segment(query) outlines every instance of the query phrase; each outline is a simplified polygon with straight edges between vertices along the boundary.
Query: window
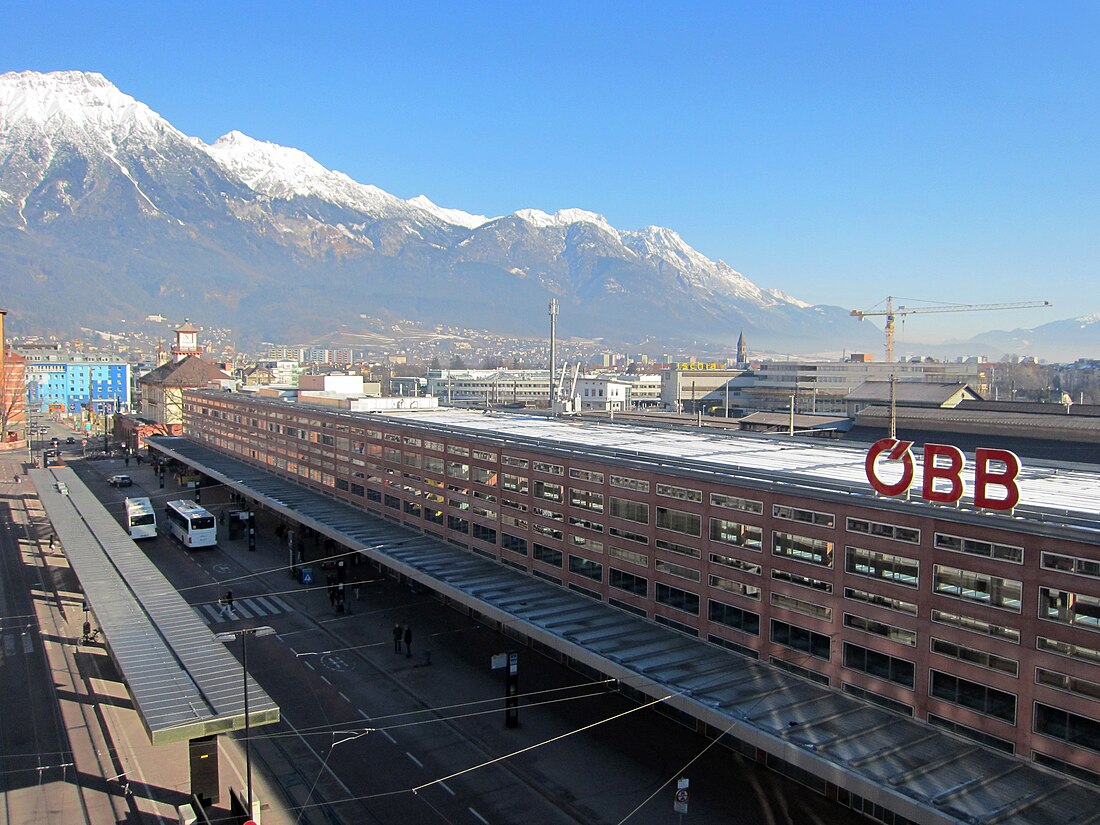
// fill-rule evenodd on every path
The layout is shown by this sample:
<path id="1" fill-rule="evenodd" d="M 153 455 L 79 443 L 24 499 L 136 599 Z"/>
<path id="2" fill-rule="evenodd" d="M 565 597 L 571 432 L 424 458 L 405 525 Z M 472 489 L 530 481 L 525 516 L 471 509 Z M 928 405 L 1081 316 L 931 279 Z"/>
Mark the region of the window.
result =
<path id="1" fill-rule="evenodd" d="M 501 477 L 501 485 L 502 489 L 526 495 L 529 491 L 528 478 L 507 473 L 503 473 Z"/>
<path id="2" fill-rule="evenodd" d="M 688 488 L 659 483 L 655 487 L 657 496 L 663 496 L 691 502 L 702 503 L 702 495 L 701 491 Z"/>
<path id="3" fill-rule="evenodd" d="M 786 647 L 806 653 L 813 657 L 829 661 L 831 657 L 831 641 L 829 636 L 773 619 L 770 624 L 771 630 L 771 641 Z"/>
<path id="4" fill-rule="evenodd" d="M 870 675 L 880 679 L 897 683 L 911 689 L 915 687 L 915 666 L 912 662 L 850 643 L 844 642 L 844 666 Z"/>
<path id="5" fill-rule="evenodd" d="M 614 588 L 625 591 L 637 596 L 644 597 L 648 597 L 648 579 L 613 567 L 609 569 L 609 585 Z"/>
<path id="6" fill-rule="evenodd" d="M 613 526 L 608 529 L 609 536 L 620 538 L 648 546 L 649 540 L 647 536 L 619 529 Z"/>
<path id="7" fill-rule="evenodd" d="M 447 469 L 447 475 L 453 478 L 464 480 L 469 480 L 470 476 L 470 467 L 468 464 L 455 462 L 448 462 Z"/>
<path id="8" fill-rule="evenodd" d="M 805 587 L 825 593 L 833 593 L 833 586 L 831 582 L 826 581 L 798 574 L 784 570 L 773 568 L 771 575 L 773 579 L 780 581 L 784 581 L 801 587 Z"/>
<path id="9" fill-rule="evenodd" d="M 560 568 L 563 566 L 563 555 L 562 551 L 537 543 L 533 543 L 533 558 L 538 561 Z"/>
<path id="10" fill-rule="evenodd" d="M 534 496 L 556 502 L 562 502 L 563 498 L 563 488 L 561 484 L 551 483 L 544 482 L 536 479 L 534 483 Z"/>
<path id="11" fill-rule="evenodd" d="M 772 592 L 770 596 L 770 603 L 775 606 L 827 621 L 832 622 L 832 609 L 828 607 L 790 596 L 782 593 Z"/>
<path id="12" fill-rule="evenodd" d="M 1100 664 L 1100 650 L 1051 639 L 1043 636 L 1038 636 L 1036 642 L 1036 649 L 1054 653 L 1094 664 Z"/>
<path id="13" fill-rule="evenodd" d="M 655 597 L 657 602 L 694 615 L 699 615 L 699 598 L 697 594 L 657 582 L 655 586 Z"/>
<path id="14" fill-rule="evenodd" d="M 694 558 L 701 558 L 701 551 L 696 548 L 662 539 L 656 539 L 654 543 L 656 548 L 669 552 Z"/>
<path id="15" fill-rule="evenodd" d="M 580 575 L 595 581 L 602 581 L 602 576 L 603 564 L 578 556 L 569 554 L 569 571 L 575 574 Z"/>
<path id="16" fill-rule="evenodd" d="M 611 486 L 646 493 L 651 489 L 648 481 L 641 480 L 615 475 L 611 475 L 609 481 Z"/>
<path id="17" fill-rule="evenodd" d="M 468 457 L 470 454 L 469 448 L 453 445 L 448 445 L 447 450 L 449 454 Z"/>
<path id="18" fill-rule="evenodd" d="M 956 536 L 942 533 L 935 533 L 934 544 L 936 549 L 969 554 L 1016 563 L 1023 563 L 1023 548 Z"/>
<path id="19" fill-rule="evenodd" d="M 858 533 L 913 544 L 920 544 L 920 530 L 896 525 L 848 517 L 846 521 L 846 528 L 848 532 Z"/>
<path id="20" fill-rule="evenodd" d="M 974 602 L 1017 612 L 1021 612 L 1021 582 L 941 565 L 934 565 L 933 592 L 955 598 Z"/>
<path id="21" fill-rule="evenodd" d="M 564 466 L 538 461 L 534 461 L 531 468 L 536 471 L 559 476 L 564 474 Z"/>
<path id="22" fill-rule="evenodd" d="M 930 695 L 953 704 L 970 709 L 979 713 L 1001 719 L 1014 725 L 1016 718 L 1016 697 L 1012 694 L 936 670 L 930 670 Z"/>
<path id="23" fill-rule="evenodd" d="M 657 558 L 653 567 L 656 571 L 683 578 L 696 582 L 700 582 L 700 574 L 698 570 L 681 565 L 665 561 Z"/>
<path id="24" fill-rule="evenodd" d="M 656 511 L 656 526 L 659 528 L 697 537 L 701 535 L 701 517 L 693 513 L 657 506 Z"/>
<path id="25" fill-rule="evenodd" d="M 1015 644 L 1020 644 L 1020 630 L 997 625 L 971 617 L 932 609 L 931 618 L 933 622 L 949 625 L 971 632 L 1005 640 Z"/>
<path id="26" fill-rule="evenodd" d="M 497 531 L 492 528 L 484 526 L 478 523 L 474 522 L 472 526 L 473 530 L 472 534 L 474 538 L 495 545 L 496 541 Z"/>
<path id="27" fill-rule="evenodd" d="M 1100 722 L 1095 720 L 1037 702 L 1035 708 L 1034 730 L 1038 733 L 1096 752 L 1100 752 Z"/>
<path id="28" fill-rule="evenodd" d="M 884 637 L 888 639 L 914 648 L 917 643 L 917 633 L 912 630 L 892 625 L 865 617 L 853 614 L 845 613 L 843 617 L 843 624 L 847 627 L 863 632 Z"/>
<path id="29" fill-rule="evenodd" d="M 630 550 L 614 546 L 610 546 L 608 552 L 610 556 L 644 567 L 648 567 L 648 555 L 647 555 Z"/>
<path id="30" fill-rule="evenodd" d="M 1045 619 L 1092 630 L 1100 630 L 1100 598 L 1051 588 L 1041 587 L 1039 591 L 1039 617 Z"/>
<path id="31" fill-rule="evenodd" d="M 604 474 L 600 472 L 573 468 L 569 468 L 569 478 L 579 480 L 602 484 L 604 480 Z"/>
<path id="32" fill-rule="evenodd" d="M 710 536 L 711 540 L 760 552 L 762 548 L 762 528 L 717 518 L 710 518 Z"/>
<path id="33" fill-rule="evenodd" d="M 476 449 L 472 451 L 472 457 L 476 459 L 491 463 L 496 461 L 497 457 L 495 453 Z"/>
<path id="34" fill-rule="evenodd" d="M 1046 569 L 1058 570 L 1081 576 L 1100 577 L 1100 561 L 1064 555 L 1051 552 L 1042 552 L 1041 557 L 1041 566 Z"/>
<path id="35" fill-rule="evenodd" d="M 773 531 L 773 555 L 830 568 L 833 566 L 833 542 L 780 532 Z"/>
<path id="36" fill-rule="evenodd" d="M 570 504 L 575 507 L 586 509 L 595 512 L 600 513 L 604 512 L 604 494 L 576 488 L 570 488 L 569 492 L 570 496 Z"/>
<path id="37" fill-rule="evenodd" d="M 711 574 L 708 578 L 708 582 L 711 587 L 742 596 L 753 599 L 759 599 L 761 591 L 758 586 L 748 584 L 735 580 Z"/>
<path id="38" fill-rule="evenodd" d="M 449 529 L 459 532 L 469 534 L 469 520 L 456 516 L 448 515 L 447 520 L 447 525 Z"/>
<path id="39" fill-rule="evenodd" d="M 936 638 L 932 638 L 930 642 L 930 649 L 932 653 L 970 663 L 982 667 L 1010 674 L 1014 677 L 1018 676 L 1019 665 L 1017 661 L 975 648 Z"/>
<path id="40" fill-rule="evenodd" d="M 642 524 L 649 524 L 649 510 L 647 504 L 611 496 L 610 501 L 610 515 L 627 520 Z"/>
<path id="41" fill-rule="evenodd" d="M 708 605 L 708 620 L 755 636 L 759 636 L 760 620 L 759 615 L 747 610 L 715 600 L 709 600 Z"/>
<path id="42" fill-rule="evenodd" d="M 797 507 L 775 504 L 773 508 L 773 518 L 784 520 L 788 520 L 830 528 L 834 527 L 835 518 L 833 514 L 814 511 Z"/>
<path id="43" fill-rule="evenodd" d="M 501 463 L 508 466 L 516 467 L 522 469 L 528 469 L 528 461 L 529 460 L 506 455 L 501 455 Z"/>
<path id="44" fill-rule="evenodd" d="M 915 589 L 919 586 L 919 562 L 905 557 L 848 546 L 845 555 L 845 570 L 849 573 L 890 582 Z"/>
<path id="45" fill-rule="evenodd" d="M 432 472 L 442 475 L 444 472 L 444 463 L 443 459 L 431 456 L 423 456 L 423 469 Z"/>
<path id="46" fill-rule="evenodd" d="M 470 468 L 470 480 L 471 480 L 486 486 L 496 486 L 497 482 L 497 471 L 480 467 L 475 465 Z"/>
<path id="47" fill-rule="evenodd" d="M 854 588 L 844 588 L 844 598 L 865 603 L 913 616 L 917 616 L 917 604 Z"/>
<path id="48" fill-rule="evenodd" d="M 763 514 L 763 504 L 759 501 L 728 495 L 715 493 L 711 493 L 710 498 L 710 502 L 712 506 L 719 507 L 757 514 Z"/>
<path id="49" fill-rule="evenodd" d="M 571 535 L 571 541 L 574 546 L 586 549 L 593 553 L 603 554 L 604 546 L 602 541 L 597 540 L 578 534 Z"/>

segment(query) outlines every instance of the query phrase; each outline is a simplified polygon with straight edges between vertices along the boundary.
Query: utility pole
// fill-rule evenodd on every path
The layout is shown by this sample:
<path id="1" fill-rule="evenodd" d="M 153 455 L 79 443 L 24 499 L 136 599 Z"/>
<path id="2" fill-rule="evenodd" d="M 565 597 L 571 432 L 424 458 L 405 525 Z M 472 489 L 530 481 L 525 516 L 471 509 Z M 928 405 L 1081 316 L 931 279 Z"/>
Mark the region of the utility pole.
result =
<path id="1" fill-rule="evenodd" d="M 555 411 L 555 397 L 554 384 L 556 364 L 556 319 L 559 312 L 557 298 L 552 298 L 549 303 L 550 331 L 550 371 L 549 382 L 550 406 L 551 416 Z"/>

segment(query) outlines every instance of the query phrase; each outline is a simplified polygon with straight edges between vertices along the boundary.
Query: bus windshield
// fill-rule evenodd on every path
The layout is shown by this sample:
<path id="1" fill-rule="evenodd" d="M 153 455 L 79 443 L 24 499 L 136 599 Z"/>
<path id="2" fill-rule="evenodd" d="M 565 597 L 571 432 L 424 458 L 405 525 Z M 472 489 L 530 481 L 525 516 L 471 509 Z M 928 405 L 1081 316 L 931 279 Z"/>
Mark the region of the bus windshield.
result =
<path id="1" fill-rule="evenodd" d="M 130 525 L 132 526 L 155 525 L 155 514 L 151 513 L 136 515 L 130 517 Z"/>
<path id="2" fill-rule="evenodd" d="M 202 516 L 200 517 L 194 517 L 190 519 L 191 530 L 211 529 L 215 527 L 215 520 L 213 516 Z"/>

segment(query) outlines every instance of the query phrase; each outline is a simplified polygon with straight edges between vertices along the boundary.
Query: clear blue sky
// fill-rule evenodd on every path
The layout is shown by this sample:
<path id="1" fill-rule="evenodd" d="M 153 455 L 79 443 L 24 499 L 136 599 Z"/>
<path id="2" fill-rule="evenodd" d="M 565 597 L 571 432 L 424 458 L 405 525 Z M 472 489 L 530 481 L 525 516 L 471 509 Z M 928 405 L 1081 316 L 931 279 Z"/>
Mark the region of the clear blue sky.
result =
<path id="1" fill-rule="evenodd" d="M 440 205 L 492 216 L 527 208 L 579 207 L 602 213 L 616 227 L 668 226 L 709 257 L 723 259 L 755 282 L 815 302 L 867 309 L 890 294 L 950 304 L 1053 299 L 1054 310 L 935 316 L 909 321 L 912 339 L 1040 323 L 1100 311 L 1100 2 L 789 2 L 317 3 L 64 3 L 18 0 L 5 4 L 0 32 L 0 70 L 95 70 L 190 134 L 209 142 L 231 130 L 304 150 L 324 165 L 405 198 L 424 193 Z"/>

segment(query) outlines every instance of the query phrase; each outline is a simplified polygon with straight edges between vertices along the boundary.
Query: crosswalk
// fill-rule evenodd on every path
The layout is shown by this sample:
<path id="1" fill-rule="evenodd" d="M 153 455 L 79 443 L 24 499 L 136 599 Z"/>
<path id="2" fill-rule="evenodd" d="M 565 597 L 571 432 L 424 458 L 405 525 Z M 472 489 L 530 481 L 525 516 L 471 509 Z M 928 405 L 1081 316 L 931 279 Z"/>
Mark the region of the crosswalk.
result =
<path id="1" fill-rule="evenodd" d="M 233 616 L 221 615 L 217 604 L 192 605 L 199 616 L 208 624 L 218 624 L 243 619 L 259 618 L 293 612 L 293 608 L 276 595 L 233 598 Z"/>

